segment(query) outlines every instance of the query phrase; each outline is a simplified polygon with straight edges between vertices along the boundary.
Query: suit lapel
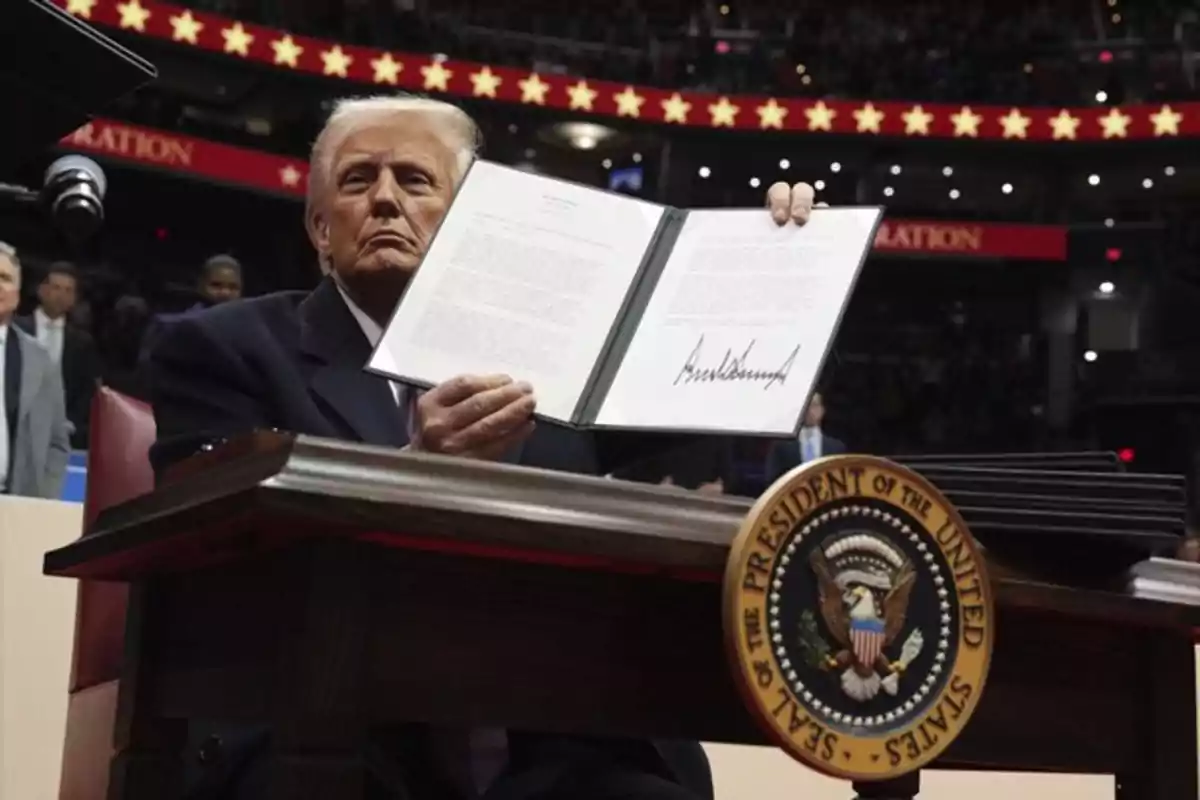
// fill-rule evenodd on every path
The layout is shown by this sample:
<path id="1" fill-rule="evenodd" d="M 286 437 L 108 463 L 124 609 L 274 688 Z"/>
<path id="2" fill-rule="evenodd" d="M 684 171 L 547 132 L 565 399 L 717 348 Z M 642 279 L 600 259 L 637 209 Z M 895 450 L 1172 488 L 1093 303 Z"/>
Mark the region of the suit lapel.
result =
<path id="1" fill-rule="evenodd" d="M 4 390 L 3 395 L 0 399 L 0 413 L 5 413 L 13 427 L 10 431 L 10 437 L 15 431 L 15 423 L 17 418 L 20 401 L 19 394 L 22 383 L 22 349 L 18 334 L 14 331 L 14 326 L 10 324 L 4 342 L 5 353 L 4 364 Z"/>
<path id="2" fill-rule="evenodd" d="M 364 443 L 400 446 L 407 444 L 407 407 L 398 408 L 388 380 L 363 371 L 371 352 L 370 344 L 330 278 L 326 278 L 300 305 L 300 349 L 310 371 L 307 377 L 310 392 L 333 411 Z"/>
<path id="3" fill-rule="evenodd" d="M 21 352 L 20 392 L 18 402 L 18 411 L 17 415 L 18 423 L 28 415 L 32 407 L 42 379 L 41 359 L 37 358 L 40 353 L 34 352 L 39 346 L 18 334 L 18 345 Z M 14 334 L 10 329 L 10 335 Z"/>

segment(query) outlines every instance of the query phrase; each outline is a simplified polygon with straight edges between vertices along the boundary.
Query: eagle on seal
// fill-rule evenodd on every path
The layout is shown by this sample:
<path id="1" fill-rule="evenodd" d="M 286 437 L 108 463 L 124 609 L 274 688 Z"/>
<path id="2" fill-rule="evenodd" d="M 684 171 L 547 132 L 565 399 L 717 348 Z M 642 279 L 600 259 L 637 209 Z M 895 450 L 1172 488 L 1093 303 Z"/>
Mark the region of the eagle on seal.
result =
<path id="1" fill-rule="evenodd" d="M 924 638 L 915 630 L 905 643 L 901 657 L 891 662 L 883 651 L 893 645 L 904 628 L 909 601 L 917 574 L 910 560 L 889 544 L 867 534 L 857 534 L 841 539 L 829 547 L 816 547 L 810 555 L 809 560 L 817 580 L 819 608 L 825 624 L 837 645 L 826 659 L 825 666 L 832 670 L 840 670 L 842 687 L 848 696 L 864 702 L 876 696 L 881 688 L 893 695 L 897 693 L 899 676 L 920 651 Z"/>

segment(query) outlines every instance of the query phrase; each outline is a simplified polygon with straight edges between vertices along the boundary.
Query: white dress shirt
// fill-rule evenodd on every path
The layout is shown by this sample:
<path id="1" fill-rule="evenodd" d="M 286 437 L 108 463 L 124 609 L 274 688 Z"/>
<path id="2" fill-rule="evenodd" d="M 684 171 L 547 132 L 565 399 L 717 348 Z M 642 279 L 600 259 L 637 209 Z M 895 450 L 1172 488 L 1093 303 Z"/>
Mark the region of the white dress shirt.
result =
<path id="1" fill-rule="evenodd" d="M 507 760 L 507 732 L 503 729 L 477 728 L 468 731 L 472 777 L 478 791 L 482 794 L 501 772 Z M 341 296 L 372 347 L 377 347 L 383 332 L 381 326 L 357 305 L 343 288 L 335 282 Z M 398 406 L 402 406 L 409 395 L 409 388 L 394 381 L 389 381 Z M 410 442 L 413 437 L 414 415 L 411 408 L 408 419 Z"/>
<path id="2" fill-rule="evenodd" d="M 36 336 L 39 343 L 50 354 L 51 358 L 56 364 L 61 363 L 64 341 L 64 331 L 65 317 L 54 319 L 50 318 L 39 306 L 34 312 Z"/>
<path id="3" fill-rule="evenodd" d="M 800 447 L 801 464 L 807 463 L 823 456 L 822 450 L 823 438 L 820 427 L 803 426 L 800 431 L 799 441 Z"/>
<path id="4" fill-rule="evenodd" d="M 9 450 L 10 434 L 8 427 L 8 418 L 4 402 L 5 392 L 5 371 L 7 350 L 6 343 L 8 334 L 8 324 L 0 324 L 0 493 L 3 493 L 10 466 L 10 454 Z"/>

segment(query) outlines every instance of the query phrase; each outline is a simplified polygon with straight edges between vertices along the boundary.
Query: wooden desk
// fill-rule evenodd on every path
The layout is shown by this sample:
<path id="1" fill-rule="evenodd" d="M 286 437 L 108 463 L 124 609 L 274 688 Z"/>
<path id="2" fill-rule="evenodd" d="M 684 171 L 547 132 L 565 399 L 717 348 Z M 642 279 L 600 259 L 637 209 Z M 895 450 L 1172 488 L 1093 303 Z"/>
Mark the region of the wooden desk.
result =
<path id="1" fill-rule="evenodd" d="M 123 752 L 113 773 L 115 798 L 177 797 L 179 726 L 162 721 L 202 717 L 267 722 L 275 726 L 277 797 L 353 797 L 362 785 L 361 767 L 348 756 L 368 725 L 399 720 L 754 743 L 764 741 L 735 692 L 722 647 L 719 578 L 734 531 L 749 506 L 745 501 L 492 464 L 470 463 L 301 437 L 267 437 L 241 457 L 109 513 L 95 535 L 46 556 L 47 573 L 134 581 L 118 727 Z M 939 767 L 1117 773 L 1121 799 L 1170 800 L 1196 796 L 1196 690 L 1190 629 L 1200 622 L 1200 610 L 1164 586 L 1136 592 L 1113 585 L 1065 585 L 992 564 L 999 614 L 995 659 L 985 696 L 968 728 L 939 763 Z"/>

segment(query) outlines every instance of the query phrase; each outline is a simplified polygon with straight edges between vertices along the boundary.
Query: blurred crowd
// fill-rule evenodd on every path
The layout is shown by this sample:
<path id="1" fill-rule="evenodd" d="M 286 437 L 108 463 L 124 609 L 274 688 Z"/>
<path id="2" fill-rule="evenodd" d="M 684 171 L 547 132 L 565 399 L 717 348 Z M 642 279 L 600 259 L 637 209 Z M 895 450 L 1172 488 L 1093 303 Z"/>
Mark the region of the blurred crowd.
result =
<path id="1" fill-rule="evenodd" d="M 303 0 L 189 0 L 193 5 L 308 34 L 396 49 L 448 54 L 456 58 L 669 87 L 793 95 L 844 96 L 979 102 L 1072 104 L 1087 102 L 1101 89 L 1114 102 L 1196 96 L 1200 41 L 1200 11 L 1188 0 L 1018 0 L 1002 3 L 995 0 L 892 2 L 885 0 L 846 0 L 833 11 L 821 0 L 618 0 L 610 5 L 576 5 L 567 10 L 551 0 Z"/>
<path id="2" fill-rule="evenodd" d="M 91 396 L 96 384 L 104 384 L 131 396 L 150 399 L 142 364 L 157 332 L 170 319 L 240 297 L 243 284 L 241 263 L 229 255 L 219 254 L 206 259 L 198 270 L 194 285 L 165 287 L 156 294 L 154 305 L 123 280 L 109 280 L 103 269 L 79 269 L 67 260 L 40 264 L 36 257 L 26 258 L 27 275 L 18 319 L 28 320 L 29 332 L 42 340 L 47 329 L 58 327 L 58 360 L 62 365 L 68 417 L 73 425 L 72 447 L 82 450 L 87 448 Z"/>

